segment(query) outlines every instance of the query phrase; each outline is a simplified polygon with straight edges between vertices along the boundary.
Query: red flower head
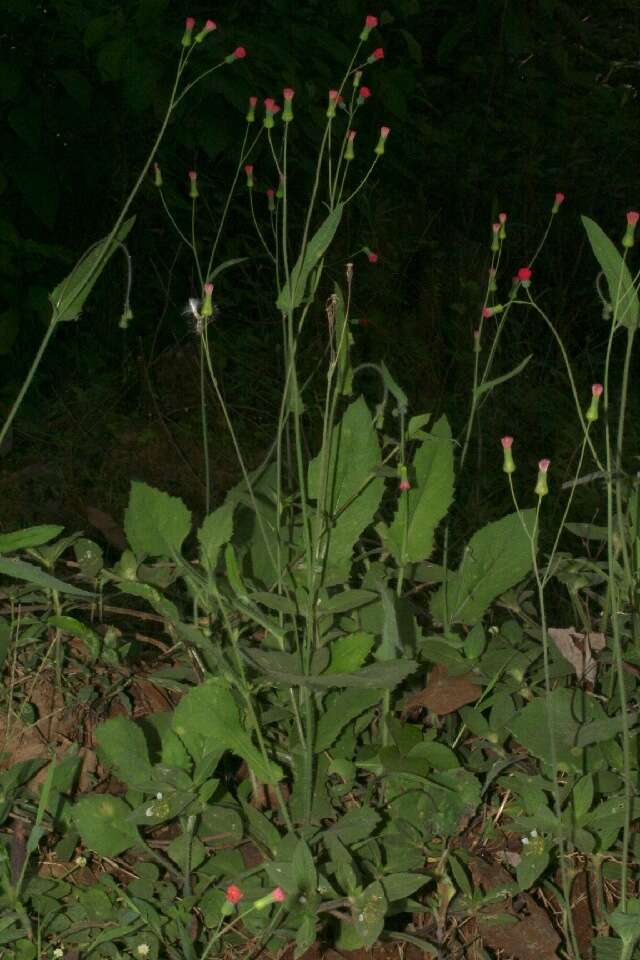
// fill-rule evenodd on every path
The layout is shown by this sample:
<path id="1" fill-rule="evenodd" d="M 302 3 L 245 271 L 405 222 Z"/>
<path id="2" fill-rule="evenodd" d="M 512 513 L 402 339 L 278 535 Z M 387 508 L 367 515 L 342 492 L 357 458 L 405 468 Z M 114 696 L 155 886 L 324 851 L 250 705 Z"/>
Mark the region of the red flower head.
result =
<path id="1" fill-rule="evenodd" d="M 379 257 L 378 253 L 374 251 L 368 250 L 367 252 L 367 256 L 370 263 L 374 264 L 378 262 Z"/>
<path id="2" fill-rule="evenodd" d="M 520 282 L 526 282 L 531 280 L 532 274 L 531 268 L 524 267 L 519 269 L 517 273 L 517 277 Z"/>
<path id="3" fill-rule="evenodd" d="M 383 59 L 385 54 L 384 53 L 384 49 L 381 47 L 374 49 L 368 61 L 378 61 Z"/>
<path id="4" fill-rule="evenodd" d="M 339 99 L 339 94 L 337 90 L 333 89 L 332 88 L 329 92 L 329 99 L 331 102 L 335 102 L 337 103 Z"/>
<path id="5" fill-rule="evenodd" d="M 558 206 L 559 206 L 564 202 L 565 198 L 565 194 L 561 192 L 557 192 L 555 195 L 554 200 L 554 204 Z"/>
<path id="6" fill-rule="evenodd" d="M 499 214 L 498 219 L 500 224 L 505 224 L 507 220 L 507 213 L 503 213 L 505 212 Z"/>
<path id="7" fill-rule="evenodd" d="M 283 91 L 283 96 L 285 101 L 291 101 L 295 95 L 295 91 L 291 88 L 285 88 Z"/>
<path id="8" fill-rule="evenodd" d="M 191 16 L 186 18 L 185 24 L 185 28 L 187 32 L 192 32 L 196 24 L 196 19 Z"/>
<path id="9" fill-rule="evenodd" d="M 247 175 L 248 176 L 252 174 L 254 169 L 253 165 L 247 163 L 244 167 L 244 171 Z"/>
<path id="10" fill-rule="evenodd" d="M 350 129 L 347 134 L 347 138 L 349 142 L 353 142 L 356 136 L 357 131 Z"/>
<path id="11" fill-rule="evenodd" d="M 242 891 L 238 886 L 234 884 L 230 884 L 226 890 L 226 900 L 232 904 L 236 904 L 242 899 L 244 895 Z"/>
<path id="12" fill-rule="evenodd" d="M 547 474 L 550 464 L 550 460 L 545 458 L 540 460 L 538 464 L 539 471 L 544 474 Z"/>
<path id="13" fill-rule="evenodd" d="M 217 23 L 211 19 L 208 19 L 205 23 L 203 30 L 207 33 L 211 32 L 217 29 Z"/>
<path id="14" fill-rule="evenodd" d="M 369 30 L 373 29 L 377 27 L 379 22 L 377 17 L 373 15 L 367 15 L 365 21 L 365 27 Z"/>
<path id="15" fill-rule="evenodd" d="M 501 438 L 501 442 L 503 449 L 507 450 L 511 448 L 514 441 L 514 438 L 510 436 L 505 436 Z"/>
<path id="16" fill-rule="evenodd" d="M 266 98 L 264 101 L 265 110 L 267 114 L 273 115 L 279 112 L 280 108 L 273 98 Z"/>
<path id="17" fill-rule="evenodd" d="M 271 896 L 274 902 L 284 902 L 286 896 L 284 892 L 280 887 L 276 887 L 272 892 Z"/>
<path id="18" fill-rule="evenodd" d="M 493 312 L 491 308 L 487 306 L 485 306 L 482 310 L 482 314 L 483 318 L 487 319 L 493 316 Z"/>
<path id="19" fill-rule="evenodd" d="M 359 90 L 359 97 L 365 100 L 371 96 L 371 92 L 370 88 L 366 86 L 362 86 Z"/>
<path id="20" fill-rule="evenodd" d="M 244 46 L 238 46 L 231 55 L 231 59 L 242 59 L 247 56 L 247 52 Z"/>
<path id="21" fill-rule="evenodd" d="M 640 218 L 640 213 L 636 211 L 629 211 L 626 215 L 627 222 L 629 226 L 635 226 Z"/>
<path id="22" fill-rule="evenodd" d="M 598 383 L 594 383 L 592 386 L 592 395 L 598 399 L 603 393 L 604 388 L 602 384 Z"/>
<path id="23" fill-rule="evenodd" d="M 251 96 L 249 99 L 250 108 L 254 110 L 258 102 L 258 97 L 256 96 Z"/>
<path id="24" fill-rule="evenodd" d="M 266 190 L 266 194 L 269 199 L 273 199 L 275 195 L 275 191 L 273 188 L 269 188 Z"/>
<path id="25" fill-rule="evenodd" d="M 387 126 L 382 126 L 380 129 L 380 136 L 385 142 L 390 132 L 390 128 Z"/>

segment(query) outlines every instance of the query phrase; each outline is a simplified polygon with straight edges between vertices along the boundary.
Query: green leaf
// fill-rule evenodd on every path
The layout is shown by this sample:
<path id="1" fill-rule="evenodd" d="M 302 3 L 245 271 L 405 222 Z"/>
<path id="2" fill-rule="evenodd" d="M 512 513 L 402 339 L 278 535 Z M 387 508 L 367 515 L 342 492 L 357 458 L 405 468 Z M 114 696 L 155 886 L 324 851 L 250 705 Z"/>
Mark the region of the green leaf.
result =
<path id="1" fill-rule="evenodd" d="M 384 928 L 384 923 L 388 905 L 383 886 L 379 881 L 373 881 L 361 894 L 354 898 L 353 908 L 355 916 L 355 928 L 362 939 L 363 945 L 367 948 L 371 948 L 378 939 Z"/>
<path id="2" fill-rule="evenodd" d="M 250 737 L 244 729 L 237 704 L 224 681 L 217 679 L 210 679 L 200 686 L 190 691 L 179 703 L 174 713 L 173 728 L 191 752 L 190 741 L 194 736 L 216 750 L 222 749 L 229 750 L 246 761 L 254 775 L 263 783 L 274 784 L 282 778 L 282 771 L 278 765 L 263 757 L 262 753 L 255 747 Z"/>
<path id="3" fill-rule="evenodd" d="M 417 875 L 414 873 L 396 873 L 380 878 L 387 900 L 391 902 L 407 898 L 429 881 L 430 877 Z"/>
<path id="4" fill-rule="evenodd" d="M 453 498 L 454 488 L 453 449 L 450 425 L 444 415 L 436 423 L 431 431 L 417 449 L 412 462 L 414 477 L 411 488 L 400 499 L 397 511 L 388 531 L 389 545 L 398 564 L 414 563 L 427 559 L 433 551 L 435 529 L 446 514 Z"/>
<path id="5" fill-rule="evenodd" d="M 572 794 L 572 799 L 576 821 L 580 821 L 590 812 L 594 797 L 594 788 L 593 775 L 587 774 L 578 780 L 573 789 Z"/>
<path id="6" fill-rule="evenodd" d="M 145 737 L 141 728 L 131 720 L 123 716 L 117 716 L 99 725 L 95 731 L 95 738 L 103 761 L 108 768 L 112 769 L 116 776 L 130 787 L 152 778 L 152 771 Z"/>
<path id="7" fill-rule="evenodd" d="M 309 466 L 309 496 L 314 499 L 323 499 L 326 521 L 323 525 L 321 551 L 332 583 L 347 580 L 351 565 L 351 556 L 355 543 L 374 517 L 383 493 L 383 479 L 374 475 L 380 460 L 380 451 L 370 412 L 364 400 L 361 396 L 349 406 L 333 431 L 331 449 L 327 456 L 325 465 L 326 477 L 322 477 L 322 454 L 318 455 Z M 321 532 L 315 528 L 315 538 Z"/>
<path id="8" fill-rule="evenodd" d="M 499 385 L 503 384 L 516 376 L 522 372 L 532 358 L 532 353 L 526 357 L 515 367 L 510 371 L 491 380 L 483 383 L 479 386 L 476 392 L 476 397 L 480 397 L 484 394 L 489 392 Z"/>
<path id="9" fill-rule="evenodd" d="M 191 514 L 181 500 L 140 482 L 134 481 L 131 486 L 129 503 L 125 513 L 125 532 L 129 543 L 136 556 L 169 557 L 180 554 L 182 545 L 191 528 Z"/>
<path id="10" fill-rule="evenodd" d="M 293 876 L 296 883 L 297 891 L 307 895 L 310 895 L 316 892 L 318 884 L 318 878 L 313 856 L 306 842 L 301 838 L 296 845 L 293 856 L 292 863 Z"/>
<path id="11" fill-rule="evenodd" d="M 344 590 L 329 597 L 320 598 L 317 605 L 317 612 L 319 617 L 334 614 L 349 612 L 371 603 L 377 600 L 377 596 L 373 591 L 358 589 Z"/>
<path id="12" fill-rule="evenodd" d="M 593 251 L 607 280 L 610 301 L 614 311 L 614 319 L 630 329 L 637 329 L 640 312 L 640 304 L 631 274 L 619 251 L 597 223 L 583 215 L 581 219 Z"/>
<path id="13" fill-rule="evenodd" d="M 132 228 L 135 221 L 135 216 L 122 223 L 111 243 L 107 237 L 93 245 L 84 253 L 71 272 L 52 292 L 49 297 L 52 307 L 51 323 L 72 321 L 78 318 L 89 295 L 107 263 L 120 243 L 122 243 Z"/>
<path id="14" fill-rule="evenodd" d="M 10 553 L 16 551 L 40 546 L 47 543 L 54 538 L 62 533 L 64 527 L 55 525 L 40 525 L 16 531 L 10 533 L 0 534 L 0 554 Z"/>
<path id="15" fill-rule="evenodd" d="M 524 891 L 529 890 L 549 865 L 550 857 L 549 852 L 541 838 L 529 840 L 528 844 L 523 846 L 521 859 L 516 868 L 516 873 L 519 890 Z"/>
<path id="16" fill-rule="evenodd" d="M 624 912 L 620 906 L 614 911 L 608 914 L 608 921 L 615 931 L 625 944 L 631 945 L 636 943 L 640 938 L 640 900 L 636 899 L 629 899 L 627 902 L 627 908 Z"/>
<path id="17" fill-rule="evenodd" d="M 363 632 L 356 632 L 335 639 L 330 646 L 331 659 L 326 673 L 351 673 L 357 671 L 365 662 L 374 644 L 374 638 L 371 634 Z"/>
<path id="18" fill-rule="evenodd" d="M 89 650 L 92 660 L 96 660 L 99 656 L 102 645 L 102 639 L 100 635 L 85 624 L 70 616 L 64 615 L 54 615 L 46 619 L 47 625 L 61 630 L 72 636 L 84 640 Z"/>
<path id="19" fill-rule="evenodd" d="M 320 752 L 330 748 L 334 743 L 345 726 L 367 710 L 379 703 L 382 698 L 382 690 L 350 689 L 337 695 L 331 694 L 327 699 L 326 710 L 319 718 L 316 731 L 315 751 Z"/>
<path id="20" fill-rule="evenodd" d="M 291 311 L 301 304 L 304 298 L 309 276 L 324 254 L 332 241 L 339 225 L 343 211 L 343 204 L 339 203 L 329 215 L 308 242 L 305 249 L 301 253 L 290 275 L 289 282 L 285 284 L 279 294 L 276 305 L 283 312 Z"/>
<path id="21" fill-rule="evenodd" d="M 248 257 L 239 257 L 237 258 L 232 258 L 218 265 L 212 272 L 210 276 L 210 281 L 212 281 L 223 272 L 232 267 L 248 260 Z"/>
<path id="22" fill-rule="evenodd" d="M 126 819 L 131 814 L 131 809 L 120 797 L 93 794 L 82 798 L 76 803 L 73 812 L 73 818 L 85 845 L 100 856 L 107 857 L 115 857 L 138 843 L 139 837 L 136 827 Z"/>
<path id="23" fill-rule="evenodd" d="M 352 844 L 358 843 L 371 837 L 381 821 L 381 816 L 371 807 L 364 806 L 350 809 L 334 824 L 325 832 L 328 840 L 335 837 L 348 846 Z"/>
<path id="24" fill-rule="evenodd" d="M 352 673 L 327 673 L 316 675 L 306 675 L 299 672 L 297 659 L 291 655 L 277 651 L 270 651 L 251 647 L 245 654 L 259 670 L 278 681 L 280 685 L 289 686 L 296 685 L 309 687 L 313 689 L 326 689 L 334 687 L 369 689 L 392 689 L 417 669 L 416 661 L 403 659 L 391 662 L 379 662 L 368 665 Z"/>
<path id="25" fill-rule="evenodd" d="M 77 597 L 92 598 L 93 594 L 80 588 L 76 587 L 48 574 L 36 566 L 18 559 L 11 559 L 0 557 L 0 574 L 15 580 L 23 580 L 36 586 Z"/>
<path id="26" fill-rule="evenodd" d="M 445 603 L 450 623 L 472 624 L 481 618 L 494 600 L 524 578 L 532 569 L 532 552 L 529 536 L 533 533 L 536 515 L 534 510 L 526 510 L 519 515 L 514 513 L 484 527 L 473 536 L 465 548 L 462 561 L 457 571 L 449 574 L 447 579 L 434 595 L 431 604 L 431 613 L 438 620 L 445 622 Z M 528 532 L 523 529 L 523 522 Z"/>
<path id="27" fill-rule="evenodd" d="M 520 743 L 532 754 L 550 764 L 552 759 L 549 726 L 553 726 L 556 751 L 556 762 L 564 769 L 582 771 L 582 751 L 577 745 L 577 739 L 581 724 L 578 718 L 576 698 L 571 689 L 559 688 L 544 696 L 537 697 L 516 713 L 507 723 L 507 728 Z"/>
<path id="28" fill-rule="evenodd" d="M 216 566 L 220 549 L 231 540 L 233 532 L 233 517 L 236 504 L 230 500 L 226 500 L 221 506 L 207 516 L 198 531 L 197 536 L 200 547 L 200 557 L 205 570 L 214 571 Z"/>

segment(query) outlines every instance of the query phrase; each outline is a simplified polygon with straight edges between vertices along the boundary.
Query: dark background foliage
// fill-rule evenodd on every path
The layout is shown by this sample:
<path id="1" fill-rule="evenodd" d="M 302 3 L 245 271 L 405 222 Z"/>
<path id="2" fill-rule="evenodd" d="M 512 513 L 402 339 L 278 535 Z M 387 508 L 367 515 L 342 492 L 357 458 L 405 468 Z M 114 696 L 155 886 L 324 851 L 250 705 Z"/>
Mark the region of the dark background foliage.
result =
<path id="1" fill-rule="evenodd" d="M 392 128 L 383 162 L 348 214 L 326 278 L 341 278 L 344 260 L 365 245 L 380 252 L 378 265 L 356 256 L 356 357 L 385 360 L 407 389 L 416 410 L 445 411 L 459 429 L 468 410 L 472 332 L 481 306 L 489 257 L 490 225 L 502 209 L 510 214 L 501 295 L 507 294 L 512 272 L 532 255 L 545 228 L 556 189 L 568 196 L 535 270 L 536 294 L 566 339 L 583 395 L 601 374 L 607 331 L 594 290 L 596 267 L 579 222 L 579 213 L 591 215 L 615 238 L 623 232 L 625 210 L 638 206 L 638 6 L 630 0 L 564 3 L 559 0 L 483 0 L 461 4 L 446 0 L 392 0 L 384 4 L 236 0 L 218 9 L 159 0 L 119 3 L 102 0 L 1 1 L 0 107 L 2 114 L 0 245 L 0 402 L 11 403 L 48 320 L 47 295 L 85 248 L 108 231 L 152 144 L 170 91 L 185 14 L 216 19 L 220 26 L 198 53 L 204 64 L 244 44 L 250 56 L 215 73 L 180 108 L 159 153 L 170 207 L 179 220 L 189 215 L 186 170 L 197 167 L 206 210 L 200 227 L 203 243 L 210 238 L 236 168 L 248 96 L 280 96 L 284 85 L 296 89 L 290 190 L 303 211 L 324 119 L 327 90 L 339 81 L 367 12 L 380 16 L 380 27 L 370 38 L 385 49 L 385 60 L 365 71 L 373 95 L 358 128 L 361 170 L 381 122 Z M 88 506 L 120 514 L 132 476 L 185 496 L 197 510 L 203 503 L 194 342 L 181 311 L 195 289 L 193 266 L 169 225 L 150 182 L 136 201 L 137 223 L 132 237 L 134 322 L 126 333 L 118 329 L 123 287 L 122 262 L 114 260 L 79 321 L 60 331 L 16 424 L 12 451 L 0 478 L 0 527 L 56 517 L 76 528 L 86 523 Z M 524 310 L 511 320 L 498 357 L 499 370 L 508 370 L 530 352 L 534 356 L 522 379 L 507 384 L 484 409 L 472 466 L 459 491 L 470 505 L 492 514 L 505 496 L 496 441 L 506 431 L 519 437 L 519 463 L 533 475 L 538 457 L 550 455 L 558 481 L 569 475 L 579 440 L 561 360 L 545 326 Z M 245 264 L 221 277 L 217 289 L 220 311 L 213 336 L 217 368 L 249 459 L 259 460 L 275 423 L 280 375 L 279 330 L 272 274 L 256 240 L 243 183 L 239 185 L 220 258 L 251 256 Z M 221 418 L 212 416 L 214 482 L 219 495 L 236 476 L 236 468 Z M 311 371 L 324 342 L 322 299 L 303 344 L 302 363 Z M 265 150 L 255 155 L 257 216 L 266 214 L 265 188 L 276 183 Z M 309 436 L 313 435 L 314 390 L 309 397 Z"/>

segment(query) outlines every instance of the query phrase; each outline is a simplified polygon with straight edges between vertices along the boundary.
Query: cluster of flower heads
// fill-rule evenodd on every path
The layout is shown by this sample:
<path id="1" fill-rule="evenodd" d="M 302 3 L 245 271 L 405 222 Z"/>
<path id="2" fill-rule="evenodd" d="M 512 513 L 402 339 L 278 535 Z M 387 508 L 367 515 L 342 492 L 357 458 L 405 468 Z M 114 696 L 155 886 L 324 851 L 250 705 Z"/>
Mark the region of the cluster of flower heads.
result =
<path id="1" fill-rule="evenodd" d="M 591 388 L 591 402 L 585 413 L 585 419 L 588 424 L 595 422 L 599 415 L 599 402 L 604 390 L 602 383 L 594 383 Z M 513 474 L 517 468 L 513 457 L 512 448 L 514 441 L 512 436 L 507 435 L 502 437 L 500 441 L 503 449 L 503 471 L 508 475 Z M 534 492 L 537 496 L 542 497 L 548 494 L 547 475 L 551 462 L 548 458 L 543 458 L 538 463 L 538 477 Z"/>
<path id="2" fill-rule="evenodd" d="M 202 43 L 207 36 L 217 29 L 217 23 L 211 19 L 207 19 L 198 33 L 194 37 L 193 33 L 196 26 L 196 19 L 192 16 L 188 16 L 185 21 L 185 28 L 181 42 L 183 47 L 188 48 L 194 43 Z M 246 49 L 242 46 L 238 46 L 234 51 L 225 58 L 225 62 L 229 63 L 237 59 L 243 59 L 247 54 Z"/>

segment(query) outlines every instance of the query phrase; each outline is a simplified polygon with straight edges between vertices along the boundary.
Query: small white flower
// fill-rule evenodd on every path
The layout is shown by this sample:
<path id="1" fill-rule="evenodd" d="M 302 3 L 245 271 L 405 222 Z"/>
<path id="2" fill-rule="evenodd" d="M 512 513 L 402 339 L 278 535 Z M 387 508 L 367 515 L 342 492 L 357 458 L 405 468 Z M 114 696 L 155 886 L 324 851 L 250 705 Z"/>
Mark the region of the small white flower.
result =
<path id="1" fill-rule="evenodd" d="M 150 949 L 149 945 L 146 943 L 140 943 L 137 947 L 137 953 L 139 957 L 146 957 L 149 955 Z"/>
<path id="2" fill-rule="evenodd" d="M 153 806 L 149 806 L 145 811 L 145 816 L 149 818 L 154 817 L 155 814 Z"/>
<path id="3" fill-rule="evenodd" d="M 536 829 L 534 829 L 530 832 L 530 836 L 535 839 L 536 838 L 538 837 L 538 833 Z"/>
<path id="4" fill-rule="evenodd" d="M 156 795 L 156 799 L 158 800 L 162 800 L 163 798 L 163 793 L 161 792 L 157 792 Z"/>
<path id="5" fill-rule="evenodd" d="M 529 838 L 525 836 L 521 838 L 521 843 L 524 845 L 528 845 L 529 843 Z"/>
<path id="6" fill-rule="evenodd" d="M 87 865 L 87 861 L 86 857 L 80 855 L 76 857 L 74 861 L 75 865 L 81 868 L 85 867 Z"/>
<path id="7" fill-rule="evenodd" d="M 58 960 L 64 957 L 64 952 L 62 948 L 58 947 L 53 950 L 52 956 Z"/>

